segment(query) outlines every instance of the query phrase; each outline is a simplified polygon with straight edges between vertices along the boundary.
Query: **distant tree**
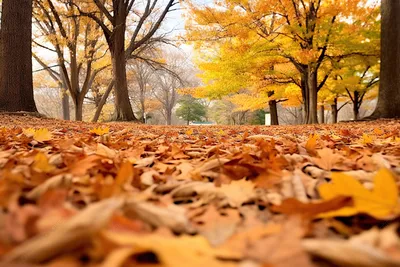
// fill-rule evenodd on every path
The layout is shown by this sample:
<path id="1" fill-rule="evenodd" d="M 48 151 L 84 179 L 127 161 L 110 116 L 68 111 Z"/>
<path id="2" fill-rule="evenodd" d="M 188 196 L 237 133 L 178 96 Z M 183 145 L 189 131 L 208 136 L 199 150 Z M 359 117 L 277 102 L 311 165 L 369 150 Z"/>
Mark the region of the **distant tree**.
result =
<path id="1" fill-rule="evenodd" d="M 177 4 L 176 0 L 161 1 L 155 0 L 149 0 L 138 2 L 134 0 L 94 0 L 95 9 L 89 9 L 82 5 L 82 1 L 76 0 L 72 1 L 79 11 L 81 15 L 89 17 L 95 21 L 101 28 L 108 45 L 112 61 L 113 74 L 115 97 L 115 115 L 113 119 L 123 121 L 133 121 L 137 120 L 133 112 L 128 93 L 128 88 L 126 70 L 126 62 L 130 59 L 142 59 L 143 51 L 152 47 L 155 43 L 167 42 L 162 34 L 158 36 L 156 33 L 169 12 L 173 10 L 173 6 Z"/>
<path id="2" fill-rule="evenodd" d="M 206 114 L 206 110 L 204 106 L 196 99 L 189 95 L 185 95 L 178 101 L 179 105 L 180 105 L 176 111 L 176 115 L 180 118 L 186 121 L 186 122 L 188 126 L 190 121 L 198 121 L 202 119 Z"/>
<path id="3" fill-rule="evenodd" d="M 400 15 L 399 17 L 400 9 L 400 1 L 386 0 L 381 0 L 381 15 L 382 19 L 381 26 L 381 52 L 380 83 L 380 87 L 377 106 L 374 112 L 371 116 L 371 118 L 391 118 L 400 117 Z"/>
<path id="4" fill-rule="evenodd" d="M 31 43 L 32 25 L 32 0 L 4 0 L 2 4 L 1 29 L 0 36 L 0 111 L 5 111 L 14 112 L 18 111 L 37 112 L 33 94 L 32 61 L 31 57 L 32 53 Z"/>

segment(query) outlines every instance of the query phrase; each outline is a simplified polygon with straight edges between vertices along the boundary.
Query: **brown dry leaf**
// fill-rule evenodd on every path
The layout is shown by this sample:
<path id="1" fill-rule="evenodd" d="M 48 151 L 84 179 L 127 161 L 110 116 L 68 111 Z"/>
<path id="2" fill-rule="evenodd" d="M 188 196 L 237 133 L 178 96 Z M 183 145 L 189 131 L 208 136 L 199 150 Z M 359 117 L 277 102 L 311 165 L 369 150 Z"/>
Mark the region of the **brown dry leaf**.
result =
<path id="1" fill-rule="evenodd" d="M 242 180 L 233 181 L 229 184 L 222 184 L 218 191 L 224 195 L 228 201 L 229 205 L 232 207 L 238 207 L 245 203 L 255 199 L 257 195 L 256 194 L 254 188 L 255 190 L 255 185 L 253 182 L 244 180 L 245 179 L 240 179 Z"/>
<path id="2" fill-rule="evenodd" d="M 197 223 L 196 228 L 199 230 L 200 234 L 207 238 L 211 245 L 216 246 L 223 244 L 229 237 L 233 235 L 240 220 L 240 216 L 238 211 L 233 209 L 226 209 L 218 212 L 217 208 L 213 205 L 209 205 L 205 213 L 200 216 L 195 218 L 194 221 Z"/>
<path id="3" fill-rule="evenodd" d="M 389 226 L 382 230 L 374 228 L 357 236 L 352 237 L 348 240 L 311 239 L 307 239 L 302 242 L 304 248 L 311 254 L 327 260 L 340 266 L 361 267 L 391 267 L 400 266 L 400 260 L 398 250 L 400 243 L 396 230 L 397 226 Z M 394 248 L 396 252 L 392 258 L 390 254 Z"/>
<path id="4" fill-rule="evenodd" d="M 303 203 L 298 200 L 294 198 L 285 199 L 280 206 L 275 206 L 270 207 L 272 211 L 286 214 L 290 215 L 297 214 L 301 216 L 308 217 L 313 217 L 321 213 L 337 210 L 347 206 L 352 206 L 353 202 L 351 197 L 342 196 L 338 196 L 334 198 L 326 201 L 313 203 Z"/>
<path id="5" fill-rule="evenodd" d="M 78 176 L 82 176 L 86 174 L 87 171 L 95 166 L 100 163 L 99 162 L 103 158 L 97 155 L 90 155 L 70 166 L 69 172 L 74 175 Z"/>
<path id="6" fill-rule="evenodd" d="M 319 158 L 312 158 L 312 160 L 316 165 L 325 170 L 329 171 L 335 168 L 338 163 L 339 163 L 344 159 L 341 155 L 334 153 L 332 149 L 327 148 L 323 148 L 323 149 L 317 151 Z"/>
<path id="7" fill-rule="evenodd" d="M 96 154 L 102 156 L 112 159 L 114 159 L 115 158 L 117 154 L 116 151 L 115 151 L 100 143 L 97 144 Z"/>
<path id="8" fill-rule="evenodd" d="M 232 267 L 237 265 L 233 262 L 218 260 L 218 257 L 225 256 L 231 256 L 231 252 L 213 249 L 205 238 L 200 236 L 184 236 L 171 238 L 154 235 L 138 235 L 105 231 L 102 236 L 122 248 L 113 251 L 104 262 L 101 267 L 118 267 L 125 263 L 128 259 L 131 256 L 145 252 L 150 252 L 154 253 L 159 261 L 161 266 L 168 267 L 186 266 L 199 267 Z"/>
<path id="9" fill-rule="evenodd" d="M 194 230 L 189 221 L 186 215 L 186 210 L 182 207 L 172 204 L 166 207 L 158 206 L 150 203 L 133 200 L 128 200 L 124 208 L 124 211 L 127 217 L 135 218 L 139 218 L 153 226 L 158 227 L 167 227 L 175 232 L 182 233 L 193 233 Z"/>
<path id="10" fill-rule="evenodd" d="M 67 252 L 80 247 L 90 241 L 90 237 L 106 225 L 114 212 L 123 205 L 123 198 L 112 198 L 91 205 L 67 221 L 55 227 L 51 230 L 33 238 L 23 243 L 15 248 L 2 259 L 3 261 L 8 262 L 16 261 L 38 263 L 45 261 L 63 252 Z"/>
<path id="11" fill-rule="evenodd" d="M 316 266 L 311 261 L 310 257 L 302 247 L 301 238 L 303 237 L 305 230 L 301 225 L 301 221 L 297 217 L 293 217 L 283 224 L 282 231 L 278 234 L 259 240 L 250 245 L 247 249 L 246 255 L 250 258 L 258 261 L 268 266 L 279 267 L 291 267 L 295 266 L 310 267 Z"/>

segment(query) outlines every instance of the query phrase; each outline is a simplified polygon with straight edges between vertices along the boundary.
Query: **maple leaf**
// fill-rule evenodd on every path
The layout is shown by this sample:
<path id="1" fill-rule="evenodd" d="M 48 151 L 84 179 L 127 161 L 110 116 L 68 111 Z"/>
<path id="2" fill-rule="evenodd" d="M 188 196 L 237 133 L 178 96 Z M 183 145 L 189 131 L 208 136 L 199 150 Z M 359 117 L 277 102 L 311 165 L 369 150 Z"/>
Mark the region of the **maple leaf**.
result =
<path id="1" fill-rule="evenodd" d="M 185 134 L 188 135 L 192 135 L 193 133 L 193 129 L 190 129 L 186 131 Z"/>
<path id="2" fill-rule="evenodd" d="M 317 134 L 311 134 L 308 139 L 305 146 L 306 149 L 309 154 L 316 154 L 316 150 L 317 140 L 321 137 Z"/>
<path id="3" fill-rule="evenodd" d="M 40 128 L 42 129 L 35 130 L 35 132 L 33 136 L 33 139 L 37 141 L 42 143 L 48 141 L 52 139 L 52 135 L 47 128 Z"/>
<path id="4" fill-rule="evenodd" d="M 92 133 L 96 135 L 101 136 L 109 133 L 109 127 L 99 127 L 95 128 L 94 127 L 91 131 L 90 129 L 90 133 Z"/>
<path id="5" fill-rule="evenodd" d="M 367 134 L 365 133 L 364 133 L 361 140 L 362 144 L 367 145 L 372 144 L 373 142 L 373 138 Z"/>
<path id="6" fill-rule="evenodd" d="M 394 178 L 390 171 L 386 169 L 381 169 L 374 178 L 374 189 L 370 191 L 364 187 L 361 183 L 352 177 L 341 173 L 332 173 L 332 182 L 328 184 L 324 184 L 319 187 L 319 192 L 323 200 L 329 200 L 340 195 L 353 197 L 354 207 L 345 207 L 335 211 L 320 214 L 320 217 L 351 216 L 360 213 L 366 213 L 376 218 L 384 218 L 398 213 L 398 189 Z"/>
<path id="7" fill-rule="evenodd" d="M 39 172 L 48 173 L 54 170 L 55 168 L 56 167 L 50 164 L 46 155 L 40 152 L 39 152 L 35 157 L 32 165 L 33 169 Z"/>
<path id="8" fill-rule="evenodd" d="M 245 179 L 240 179 L 242 180 L 233 181 L 229 184 L 224 184 L 219 188 L 219 192 L 221 192 L 227 197 L 229 204 L 233 207 L 237 207 L 250 200 L 255 197 L 255 190 L 254 192 L 255 185 L 253 182 L 244 180 Z"/>
<path id="9" fill-rule="evenodd" d="M 323 148 L 323 149 L 317 151 L 319 158 L 312 158 L 312 161 L 321 168 L 329 171 L 334 168 L 334 166 L 342 160 L 342 156 L 338 154 L 333 153 L 332 149 L 327 148 Z"/>

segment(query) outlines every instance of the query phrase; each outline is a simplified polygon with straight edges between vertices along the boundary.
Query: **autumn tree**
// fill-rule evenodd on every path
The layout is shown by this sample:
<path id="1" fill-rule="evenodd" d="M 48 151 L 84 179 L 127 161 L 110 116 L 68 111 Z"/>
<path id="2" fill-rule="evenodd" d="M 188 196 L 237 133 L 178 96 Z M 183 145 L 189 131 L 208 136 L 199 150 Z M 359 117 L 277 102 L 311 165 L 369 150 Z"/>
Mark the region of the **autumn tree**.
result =
<path id="1" fill-rule="evenodd" d="M 32 71 L 32 60 L 31 56 L 32 52 L 31 44 L 32 26 L 32 0 L 4 0 L 2 3 L 1 28 L 0 35 L 0 111 L 16 112 L 17 111 L 38 112 L 34 101 Z"/>
<path id="2" fill-rule="evenodd" d="M 382 0 L 381 3 L 381 16 L 382 20 L 381 27 L 381 50 L 380 85 L 377 107 L 371 117 L 374 118 L 393 118 L 400 117 L 400 18 L 398 14 L 400 13 L 400 1 Z"/>
<path id="3" fill-rule="evenodd" d="M 81 15 L 91 18 L 101 27 L 109 48 L 112 60 L 112 65 L 115 88 L 115 100 L 116 110 L 114 119 L 127 121 L 136 120 L 129 98 L 126 69 L 126 61 L 129 59 L 140 58 L 142 53 L 147 47 L 164 39 L 162 34 L 157 36 L 156 33 L 164 20 L 168 12 L 172 11 L 172 7 L 177 4 L 176 0 L 169 0 L 164 3 L 157 0 L 148 0 L 143 2 L 143 5 L 139 4 L 134 0 L 93 0 L 96 10 L 87 9 L 82 3 L 86 1 L 81 1 L 75 0 L 74 3 Z"/>
<path id="4" fill-rule="evenodd" d="M 109 66 L 104 45 L 101 41 L 102 34 L 99 26 L 88 18 L 78 16 L 77 8 L 70 1 L 66 3 L 54 0 L 35 0 L 34 18 L 37 26 L 40 30 L 44 44 L 40 43 L 39 37 L 34 43 L 38 47 L 55 53 L 57 57 L 57 63 L 59 71 L 49 67 L 47 62 L 34 53 L 33 55 L 37 62 L 46 69 L 50 76 L 66 90 L 68 90 L 75 107 L 75 119 L 79 121 L 83 119 L 83 102 L 98 74 Z M 48 47 L 47 43 L 50 43 L 52 47 Z"/>
<path id="5" fill-rule="evenodd" d="M 231 40 L 234 36 L 245 37 L 252 33 L 265 40 L 264 54 L 281 57 L 291 62 L 298 72 L 300 76 L 306 123 L 317 123 L 318 92 L 324 85 L 329 75 L 319 76 L 320 68 L 333 57 L 344 56 L 360 53 L 360 45 L 365 37 L 359 35 L 359 30 L 377 20 L 376 8 L 361 0 L 343 1 L 339 0 L 331 1 L 323 0 L 317 1 L 313 0 L 303 1 L 280 0 L 272 1 L 236 1 L 226 0 L 216 2 L 214 8 L 198 6 L 193 2 L 187 3 L 192 15 L 188 19 L 187 29 L 189 33 L 187 36 L 189 40 L 199 43 L 207 43 L 208 47 L 224 39 Z"/>

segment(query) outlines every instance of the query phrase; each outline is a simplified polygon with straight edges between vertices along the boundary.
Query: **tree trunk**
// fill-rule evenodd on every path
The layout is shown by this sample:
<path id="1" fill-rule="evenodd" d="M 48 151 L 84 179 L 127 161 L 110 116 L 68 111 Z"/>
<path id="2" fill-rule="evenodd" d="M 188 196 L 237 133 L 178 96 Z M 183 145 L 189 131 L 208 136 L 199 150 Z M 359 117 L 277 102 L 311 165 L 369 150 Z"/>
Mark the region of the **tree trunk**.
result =
<path id="1" fill-rule="evenodd" d="M 69 101 L 69 96 L 66 92 L 66 89 L 64 88 L 61 89 L 62 97 L 62 115 L 64 120 L 70 120 L 70 116 Z"/>
<path id="2" fill-rule="evenodd" d="M 307 77 L 307 73 L 301 73 L 301 88 L 303 103 L 303 123 L 307 123 L 309 116 L 309 97 Z"/>
<path id="3" fill-rule="evenodd" d="M 34 101 L 32 71 L 32 51 L 31 46 L 32 24 L 32 0 L 3 0 L 2 9 L 0 39 L 0 111 L 5 111 L 14 112 L 19 111 L 38 112 Z"/>
<path id="4" fill-rule="evenodd" d="M 319 110 L 320 112 L 320 117 L 319 115 L 320 119 L 320 123 L 322 124 L 325 123 L 325 106 L 323 105 L 321 105 Z"/>
<path id="5" fill-rule="evenodd" d="M 114 80 L 112 80 L 108 86 L 106 91 L 100 101 L 96 110 L 94 117 L 93 116 L 92 122 L 97 122 L 99 118 L 103 107 L 106 102 L 108 97 L 114 86 Z"/>
<path id="6" fill-rule="evenodd" d="M 354 120 L 358 120 L 359 116 L 359 106 L 360 108 L 359 100 L 359 93 L 358 91 L 354 91 L 353 102 L 353 118 Z"/>
<path id="7" fill-rule="evenodd" d="M 371 116 L 371 118 L 396 118 L 400 117 L 400 15 L 400 1 L 388 0 L 381 0 L 381 53 L 380 76 L 380 87 L 377 106 L 374 112 Z"/>
<path id="8" fill-rule="evenodd" d="M 279 125 L 278 115 L 277 110 L 277 104 L 276 100 L 271 100 L 268 102 L 271 116 L 271 125 Z"/>
<path id="9" fill-rule="evenodd" d="M 317 86 L 318 88 L 317 81 L 317 73 L 313 71 L 309 71 L 308 74 L 308 78 L 307 82 L 309 101 L 308 117 L 306 123 L 309 124 L 314 124 L 318 123 L 317 109 L 318 105 L 318 91 Z"/>
<path id="10" fill-rule="evenodd" d="M 172 123 L 172 110 L 169 109 L 169 111 L 168 109 L 166 113 L 167 125 L 171 125 Z"/>
<path id="11" fill-rule="evenodd" d="M 120 3 L 115 15 L 117 28 L 116 26 L 113 32 L 111 50 L 113 73 L 115 84 L 115 109 L 114 119 L 120 121 L 137 121 L 137 120 L 133 112 L 129 97 L 128 91 L 126 71 L 125 44 L 125 39 L 126 19 L 125 21 L 126 11 L 124 5 Z"/>
<path id="12" fill-rule="evenodd" d="M 337 102 L 337 98 L 335 98 L 333 104 L 331 104 L 331 111 L 332 119 L 332 123 L 337 123 L 338 113 Z"/>
<path id="13" fill-rule="evenodd" d="M 83 119 L 83 100 L 81 101 L 82 100 L 78 98 L 78 100 L 77 98 L 74 104 L 75 104 L 75 120 L 78 121 L 82 121 Z"/>
<path id="14" fill-rule="evenodd" d="M 63 74 L 63 70 L 62 69 L 60 65 L 59 70 L 61 80 L 60 82 L 62 98 L 62 115 L 64 120 L 70 120 L 70 114 L 69 99 L 69 95 L 67 94 L 68 88 L 67 83 Z"/>

